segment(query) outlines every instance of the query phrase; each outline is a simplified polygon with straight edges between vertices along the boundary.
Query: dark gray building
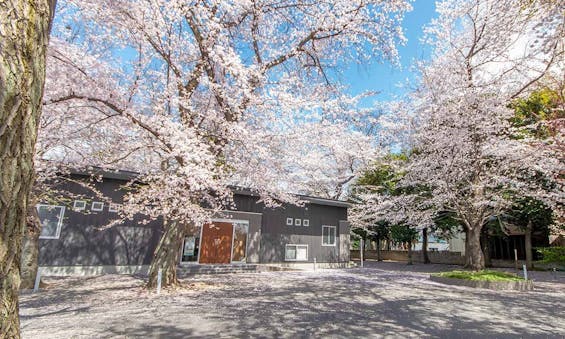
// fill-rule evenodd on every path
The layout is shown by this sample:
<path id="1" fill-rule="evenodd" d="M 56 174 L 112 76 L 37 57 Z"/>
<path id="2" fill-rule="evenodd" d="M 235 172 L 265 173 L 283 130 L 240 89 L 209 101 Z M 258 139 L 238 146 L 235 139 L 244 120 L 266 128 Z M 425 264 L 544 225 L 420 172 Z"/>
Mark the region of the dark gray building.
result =
<path id="1" fill-rule="evenodd" d="M 288 266 L 312 265 L 315 260 L 321 266 L 343 266 L 349 262 L 349 226 L 347 220 L 348 203 L 340 201 L 304 196 L 300 198 L 306 202 L 303 207 L 285 203 L 277 208 L 269 208 L 259 201 L 259 197 L 248 190 L 234 188 L 234 208 L 215 214 L 211 223 L 198 227 L 189 227 L 185 235 L 179 265 L 202 264 L 226 264 L 239 263 L 272 264 Z M 146 271 L 162 232 L 163 220 L 156 220 L 144 225 L 142 217 L 107 228 L 103 227 L 116 218 L 125 193 L 123 185 L 135 177 L 135 173 L 121 171 L 117 172 L 98 171 L 94 173 L 75 173 L 71 175 L 74 180 L 63 180 L 52 184 L 61 194 L 48 202 L 36 205 L 43 228 L 40 239 L 39 263 L 43 270 L 53 274 L 121 272 L 127 273 Z M 97 198 L 92 191 L 78 183 L 89 179 L 94 174 L 102 178 L 91 184 L 104 195 L 105 199 Z"/>

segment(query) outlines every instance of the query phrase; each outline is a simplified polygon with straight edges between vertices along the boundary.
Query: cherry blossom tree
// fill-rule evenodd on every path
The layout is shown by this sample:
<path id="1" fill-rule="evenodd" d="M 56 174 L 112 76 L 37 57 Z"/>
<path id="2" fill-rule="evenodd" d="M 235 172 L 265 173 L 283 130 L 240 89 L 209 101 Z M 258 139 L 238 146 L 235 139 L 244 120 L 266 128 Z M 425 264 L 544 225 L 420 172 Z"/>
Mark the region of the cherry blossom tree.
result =
<path id="1" fill-rule="evenodd" d="M 465 0 L 447 0 L 437 4 L 439 16 L 427 29 L 428 41 L 435 49 L 432 61 L 421 66 L 421 87 L 413 95 L 414 113 L 422 123 L 414 135 L 415 147 L 401 184 L 408 187 L 420 186 L 427 188 L 416 193 L 400 196 L 385 203 L 383 208 L 412 219 L 415 224 L 429 223 L 438 211 L 452 212 L 463 226 L 466 234 L 466 266 L 476 270 L 484 268 L 484 259 L 480 244 L 480 236 L 484 223 L 498 215 L 512 203 L 512 197 L 527 195 L 555 204 L 563 197 L 563 188 L 559 185 L 545 185 L 556 180 L 560 166 L 555 153 L 539 144 L 536 140 L 518 140 L 510 123 L 513 111 L 509 106 L 511 100 L 526 94 L 551 68 L 564 66 L 559 62 L 563 56 L 563 8 L 547 11 L 539 10 L 538 6 L 526 7 L 516 6 L 515 1 Z M 535 181 L 534 177 L 544 179 Z"/>
<path id="2" fill-rule="evenodd" d="M 18 296 L 20 284 L 20 264 L 22 240 L 24 234 L 29 192 L 33 184 L 34 172 L 33 158 L 37 132 L 37 126 L 41 111 L 41 103 L 45 78 L 45 64 L 47 44 L 56 1 L 1 1 L 0 6 L 0 337 L 20 338 Z"/>
<path id="3" fill-rule="evenodd" d="M 203 1 L 99 1 L 70 0 L 61 2 L 61 15 L 55 26 L 45 107 L 53 119 L 46 117 L 42 153 L 47 169 L 54 160 L 84 166 L 91 164 L 131 169 L 141 172 L 142 185 L 127 196 L 124 219 L 140 212 L 150 218 L 165 217 L 167 225 L 151 266 L 149 286 L 154 285 L 157 270 L 162 267 L 165 286 L 176 282 L 176 264 L 184 227 L 189 224 L 204 224 L 217 211 L 231 202 L 230 184 L 246 186 L 261 194 L 263 201 L 271 206 L 281 201 L 299 202 L 287 192 L 303 192 L 338 197 L 361 165 L 375 153 L 372 141 L 357 122 L 367 113 L 356 108 L 357 98 L 348 97 L 340 84 L 340 65 L 351 61 L 364 62 L 397 58 L 396 44 L 404 40 L 398 24 L 410 6 L 406 1 Z M 54 128 L 60 132 L 57 138 L 48 133 Z"/>

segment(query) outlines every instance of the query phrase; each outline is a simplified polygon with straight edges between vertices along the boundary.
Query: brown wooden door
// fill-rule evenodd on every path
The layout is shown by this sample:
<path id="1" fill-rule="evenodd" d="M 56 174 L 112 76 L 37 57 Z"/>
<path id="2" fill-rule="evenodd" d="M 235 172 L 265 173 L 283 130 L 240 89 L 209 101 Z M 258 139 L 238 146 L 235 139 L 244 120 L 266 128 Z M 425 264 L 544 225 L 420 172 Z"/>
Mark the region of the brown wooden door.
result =
<path id="1" fill-rule="evenodd" d="M 219 222 L 214 222 L 216 223 L 203 225 L 202 231 L 201 250 L 199 263 L 204 264 L 229 264 L 231 260 L 231 252 L 233 232 L 233 227 L 231 223 Z"/>

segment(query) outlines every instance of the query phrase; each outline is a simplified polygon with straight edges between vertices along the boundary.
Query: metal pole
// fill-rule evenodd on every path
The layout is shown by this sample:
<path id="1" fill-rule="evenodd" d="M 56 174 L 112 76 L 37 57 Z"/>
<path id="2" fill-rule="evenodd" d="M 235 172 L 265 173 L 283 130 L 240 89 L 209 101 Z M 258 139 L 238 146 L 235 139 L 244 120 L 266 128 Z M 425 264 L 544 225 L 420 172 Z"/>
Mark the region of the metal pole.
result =
<path id="1" fill-rule="evenodd" d="M 314 257 L 314 270 L 316 270 L 316 257 Z"/>
<path id="2" fill-rule="evenodd" d="M 360 243 L 360 259 L 361 267 L 364 267 L 364 254 L 363 256 L 364 250 L 364 240 L 365 239 L 361 238 Z"/>
<path id="3" fill-rule="evenodd" d="M 162 269 L 160 269 L 158 270 L 157 285 L 157 294 L 160 294 L 161 290 L 162 276 Z"/>
<path id="4" fill-rule="evenodd" d="M 38 268 L 35 279 L 33 291 L 34 293 L 38 291 L 40 286 L 41 274 L 41 267 L 38 267 Z"/>
<path id="5" fill-rule="evenodd" d="M 527 269 L 526 265 L 524 263 L 523 268 L 524 280 L 528 280 L 528 276 Z"/>

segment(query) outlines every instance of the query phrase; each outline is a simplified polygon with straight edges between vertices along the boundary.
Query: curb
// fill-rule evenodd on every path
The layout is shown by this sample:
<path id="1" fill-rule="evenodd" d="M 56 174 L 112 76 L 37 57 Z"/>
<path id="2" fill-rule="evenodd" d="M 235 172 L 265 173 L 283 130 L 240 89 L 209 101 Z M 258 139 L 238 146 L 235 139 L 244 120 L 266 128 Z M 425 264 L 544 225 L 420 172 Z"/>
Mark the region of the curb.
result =
<path id="1" fill-rule="evenodd" d="M 450 285 L 463 286 L 477 288 L 482 288 L 494 290 L 508 290 L 525 291 L 529 291 L 534 289 L 533 280 L 521 281 L 479 281 L 462 279 L 441 277 L 430 275 L 430 280 L 432 281 Z"/>

